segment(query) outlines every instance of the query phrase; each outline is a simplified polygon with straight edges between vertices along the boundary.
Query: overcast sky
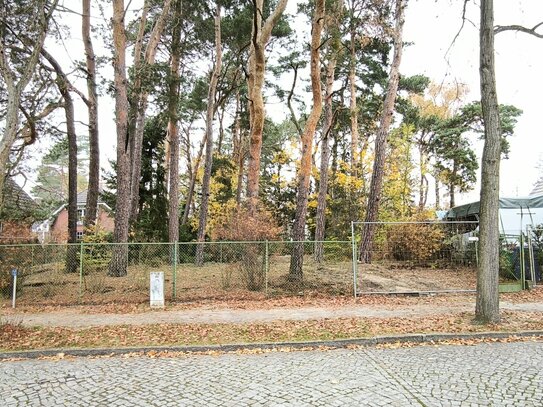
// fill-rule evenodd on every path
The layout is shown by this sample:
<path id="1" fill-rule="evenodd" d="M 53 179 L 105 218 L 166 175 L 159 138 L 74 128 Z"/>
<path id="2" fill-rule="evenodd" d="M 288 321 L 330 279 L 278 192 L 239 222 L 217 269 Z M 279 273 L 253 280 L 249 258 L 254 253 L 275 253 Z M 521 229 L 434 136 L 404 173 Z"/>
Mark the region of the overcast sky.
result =
<path id="1" fill-rule="evenodd" d="M 514 105 L 525 112 L 519 119 L 514 138 L 510 140 L 511 146 L 510 159 L 502 161 L 500 192 L 502 196 L 521 196 L 528 195 L 541 172 L 536 169 L 537 162 L 543 158 L 543 144 L 542 140 L 543 116 L 541 97 L 543 93 L 543 40 L 522 33 L 504 32 L 497 35 L 495 40 L 497 77 L 497 88 L 499 103 Z M 401 70 L 405 75 L 423 73 L 435 81 L 458 82 L 467 84 L 471 91 L 467 101 L 480 99 L 478 63 L 479 54 L 478 37 L 479 14 L 478 5 L 471 1 L 467 10 L 468 20 L 456 41 L 451 44 L 462 23 L 462 0 L 410 0 L 406 13 L 405 40 L 415 44 L 406 48 Z M 521 24 L 530 27 L 543 20 L 543 0 L 495 0 L 495 25 Z M 457 198 L 457 205 L 478 199 L 478 190 Z M 476 146 L 480 154 L 481 144 Z"/>

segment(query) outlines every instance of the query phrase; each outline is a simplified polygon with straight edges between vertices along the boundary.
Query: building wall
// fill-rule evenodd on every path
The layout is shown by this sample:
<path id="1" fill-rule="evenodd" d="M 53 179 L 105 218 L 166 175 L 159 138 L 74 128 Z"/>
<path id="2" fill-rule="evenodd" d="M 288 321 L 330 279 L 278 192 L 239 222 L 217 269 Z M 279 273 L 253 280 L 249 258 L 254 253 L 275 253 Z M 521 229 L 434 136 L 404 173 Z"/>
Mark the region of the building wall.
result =
<path id="1" fill-rule="evenodd" d="M 66 207 L 58 214 L 54 223 L 51 228 L 50 237 L 51 242 L 64 243 L 68 241 L 68 212 Z M 106 232 L 113 232 L 114 228 L 114 219 L 109 212 L 99 205 L 97 219 L 97 227 Z M 82 233 L 84 230 L 84 226 L 78 222 L 77 231 Z"/>

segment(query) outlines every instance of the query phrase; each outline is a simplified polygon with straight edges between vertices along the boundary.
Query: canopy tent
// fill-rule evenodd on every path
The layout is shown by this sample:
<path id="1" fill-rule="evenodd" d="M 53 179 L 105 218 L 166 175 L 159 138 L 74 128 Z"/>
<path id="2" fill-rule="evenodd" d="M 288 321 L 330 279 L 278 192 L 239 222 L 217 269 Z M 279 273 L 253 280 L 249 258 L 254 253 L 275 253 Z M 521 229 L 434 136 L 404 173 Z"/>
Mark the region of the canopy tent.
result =
<path id="1" fill-rule="evenodd" d="M 514 234 L 518 235 L 521 231 L 525 231 L 527 225 L 538 225 L 543 224 L 543 194 L 524 198 L 500 198 L 499 202 L 500 208 L 500 228 L 502 233 L 507 234 Z M 446 214 L 444 220 L 449 221 L 470 221 L 479 220 L 480 204 L 479 201 L 451 208 Z"/>

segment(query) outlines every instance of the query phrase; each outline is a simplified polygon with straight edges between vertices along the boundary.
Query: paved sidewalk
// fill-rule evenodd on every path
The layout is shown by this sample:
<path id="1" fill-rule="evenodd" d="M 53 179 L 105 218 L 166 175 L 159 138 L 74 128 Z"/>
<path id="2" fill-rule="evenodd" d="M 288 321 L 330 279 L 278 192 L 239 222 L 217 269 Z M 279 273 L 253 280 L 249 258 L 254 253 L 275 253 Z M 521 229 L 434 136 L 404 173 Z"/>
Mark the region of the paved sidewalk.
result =
<path id="1" fill-rule="evenodd" d="M 534 407 L 543 405 L 543 342 L 526 342 L 522 343 L 490 343 L 473 346 L 439 346 L 392 349 L 367 348 L 354 350 L 283 352 L 260 354 L 222 354 L 217 356 L 197 355 L 158 358 L 136 357 L 126 359 L 121 357 L 95 359 L 81 358 L 58 360 L 40 360 L 8 361 L 0 363 L 0 398 L 3 406 L 170 406 L 355 406 L 511 406 Z"/>
<path id="2" fill-rule="evenodd" d="M 280 320 L 304 320 L 357 317 L 374 318 L 405 317 L 413 317 L 431 315 L 449 314 L 473 311 L 476 303 L 472 302 L 452 303 L 446 306 L 438 306 L 430 304 L 413 305 L 400 308 L 382 307 L 375 305 L 354 305 L 339 307 L 305 307 L 261 309 L 256 310 L 236 309 L 223 309 L 217 310 L 203 309 L 152 311 L 142 313 L 122 314 L 107 314 L 103 313 L 95 314 L 82 313 L 72 309 L 68 309 L 60 311 L 39 313 L 9 313 L 8 318 L 15 321 L 19 321 L 26 326 L 73 327 L 78 328 L 95 326 L 116 325 L 140 325 L 166 323 L 171 324 L 206 323 L 255 323 L 270 322 Z M 500 305 L 501 310 L 509 310 L 533 312 L 543 312 L 543 303 L 529 303 L 515 304 L 503 301 Z"/>

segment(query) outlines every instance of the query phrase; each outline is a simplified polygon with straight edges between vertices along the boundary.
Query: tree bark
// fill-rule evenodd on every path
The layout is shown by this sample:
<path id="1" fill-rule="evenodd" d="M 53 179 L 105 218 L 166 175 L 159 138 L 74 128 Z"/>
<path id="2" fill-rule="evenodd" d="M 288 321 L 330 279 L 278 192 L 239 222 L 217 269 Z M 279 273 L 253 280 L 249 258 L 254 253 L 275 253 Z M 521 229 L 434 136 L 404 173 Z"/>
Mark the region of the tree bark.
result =
<path id="1" fill-rule="evenodd" d="M 128 250 L 127 243 L 128 239 L 130 208 L 131 155 L 130 146 L 131 141 L 128 131 L 128 101 L 126 67 L 126 37 L 124 16 L 125 16 L 124 0 L 113 0 L 113 47 L 114 53 L 113 60 L 115 96 L 115 109 L 117 144 L 117 196 L 115 212 L 114 241 L 119 244 L 114 246 L 108 274 L 112 276 L 125 276 L 127 272 Z"/>
<path id="2" fill-rule="evenodd" d="M 396 20 L 394 35 L 394 52 L 383 110 L 381 116 L 379 129 L 375 141 L 375 155 L 365 220 L 362 232 L 362 239 L 360 247 L 360 260 L 365 263 L 371 263 L 371 255 L 373 244 L 373 240 L 375 229 L 375 222 L 377 221 L 383 183 L 385 159 L 387 146 L 387 139 L 392 120 L 393 113 L 397 92 L 399 80 L 399 68 L 401 61 L 403 46 L 402 37 L 404 21 L 405 0 L 396 0 L 395 12 Z"/>
<path id="3" fill-rule="evenodd" d="M 201 141 L 198 153 L 194 167 L 189 173 L 190 178 L 189 189 L 188 191 L 182 220 L 181 221 L 181 225 L 185 225 L 187 223 L 191 205 L 192 204 L 197 174 L 200 164 L 203 153 L 203 150 L 206 144 L 206 137 L 203 137 L 202 141 Z M 187 149 L 187 159 L 190 165 L 191 156 L 190 153 L 190 142 L 186 141 L 189 143 Z"/>
<path id="4" fill-rule="evenodd" d="M 177 242 L 179 239 L 179 141 L 177 108 L 179 100 L 179 94 L 180 78 L 179 74 L 181 45 L 182 0 L 176 0 L 175 5 L 172 38 L 171 52 L 170 75 L 168 109 L 169 123 L 168 121 L 169 149 L 169 212 L 168 220 L 169 242 Z"/>
<path id="5" fill-rule="evenodd" d="M 316 129 L 322 110 L 322 95 L 320 73 L 320 54 L 321 36 L 325 14 L 325 0 L 315 0 L 315 9 L 312 24 L 311 49 L 311 59 L 310 64 L 313 105 L 301 138 L 301 162 L 298 177 L 298 186 L 296 210 L 292 236 L 294 241 L 293 245 L 288 278 L 291 282 L 301 283 L 303 280 L 303 263 L 305 232 L 306 218 L 310 179 L 311 173 L 311 161 L 313 140 Z"/>
<path id="6" fill-rule="evenodd" d="M 355 47 L 356 40 L 355 29 L 353 25 L 351 28 L 350 39 L 351 42 L 350 49 L 349 78 L 348 76 L 350 91 L 350 105 L 349 109 L 350 111 L 351 133 L 351 175 L 357 177 L 358 147 L 359 138 L 358 121 L 358 113 L 356 87 L 356 45 Z M 354 7 L 352 12 L 354 13 Z"/>
<path id="7" fill-rule="evenodd" d="M 236 200 L 237 207 L 239 207 L 241 203 L 242 184 L 243 182 L 244 167 L 246 151 L 245 143 L 243 143 L 243 135 L 241 129 L 241 105 L 239 87 L 237 87 L 236 94 L 236 108 L 235 115 L 233 132 L 232 136 L 233 140 L 233 158 L 237 165 L 238 169 L 237 177 Z"/>
<path id="8" fill-rule="evenodd" d="M 434 176 L 435 180 L 435 208 L 436 210 L 440 210 L 441 209 L 440 196 L 440 183 L 437 177 L 438 176 Z"/>
<path id="9" fill-rule="evenodd" d="M 332 130 L 333 122 L 333 116 L 332 95 L 335 76 L 336 60 L 336 52 L 331 50 L 329 61 L 326 68 L 326 85 L 324 115 L 324 122 L 321 152 L 320 173 L 316 218 L 315 241 L 315 261 L 321 263 L 324 257 L 323 242 L 325 235 L 327 197 L 328 191 L 329 168 L 330 152 L 330 134 Z"/>
<path id="10" fill-rule="evenodd" d="M 260 167 L 263 129 L 265 118 L 265 109 L 262 91 L 264 83 L 265 69 L 265 48 L 271 37 L 271 33 L 273 28 L 281 16 L 287 4 L 288 0 L 280 0 L 272 14 L 268 18 L 262 26 L 263 0 L 253 0 L 253 23 L 252 36 L 248 64 L 248 90 L 250 102 L 249 106 L 250 120 L 250 139 L 249 158 L 247 182 L 247 194 L 249 213 L 253 215 L 256 211 L 259 191 Z"/>
<path id="11" fill-rule="evenodd" d="M 206 156 L 204 170 L 204 175 L 202 185 L 202 198 L 200 208 L 198 233 L 197 238 L 198 242 L 202 242 L 197 246 L 196 255 L 196 264 L 200 266 L 204 263 L 204 243 L 206 232 L 209 198 L 213 155 L 213 123 L 215 108 L 215 97 L 219 78 L 222 67 L 221 23 L 221 7 L 218 0 L 216 4 L 215 25 L 215 62 L 208 91 L 208 103 L 206 117 Z"/>
<path id="12" fill-rule="evenodd" d="M 137 219 L 139 208 L 139 183 L 141 175 L 141 160 L 143 137 L 145 122 L 145 117 L 148 99 L 148 92 L 142 89 L 142 80 L 145 80 L 145 70 L 154 64 L 157 50 L 162 33 L 166 24 L 167 18 L 171 6 L 172 0 L 164 0 L 161 13 L 158 18 L 151 32 L 149 41 L 145 49 L 144 61 L 142 61 L 141 72 L 136 72 L 136 76 L 135 81 L 139 81 L 135 87 L 132 96 L 132 104 L 136 107 L 135 116 L 135 124 L 133 136 L 131 134 L 131 153 L 132 157 L 131 168 L 131 179 L 130 183 L 131 187 L 130 219 L 130 223 L 134 223 Z"/>
<path id="13" fill-rule="evenodd" d="M 419 146 L 419 169 L 420 173 L 419 188 L 419 212 L 423 211 L 426 204 L 427 191 L 428 187 L 428 181 L 426 177 L 426 158 L 425 149 L 422 145 L 422 140 Z"/>
<path id="14" fill-rule="evenodd" d="M 43 0 L 39 0 L 37 7 L 38 12 L 36 16 L 40 30 L 34 42 L 28 46 L 30 55 L 22 69 L 18 81 L 16 72 L 11 68 L 11 64 L 8 59 L 8 52 L 6 49 L 4 41 L 0 39 L 0 73 L 6 86 L 7 100 L 6 112 L 4 130 L 0 142 L 0 214 L 3 208 L 4 198 L 4 184 L 9 168 L 10 160 L 9 160 L 11 149 L 16 140 L 19 123 L 19 106 L 22 93 L 31 79 L 37 65 L 47 32 L 50 19 L 57 6 L 58 0 L 54 0 L 49 4 L 49 8 L 46 10 L 47 1 Z"/>
<path id="15" fill-rule="evenodd" d="M 501 133 L 495 75 L 494 52 L 494 31 L 493 0 L 481 0 L 480 43 L 480 68 L 481 100 L 483 116 L 485 137 L 482 160 L 481 175 L 479 255 L 479 263 L 477 277 L 476 319 L 486 323 L 496 323 L 500 321 L 498 284 L 499 280 L 499 175 L 501 152 Z"/>
<path id="16" fill-rule="evenodd" d="M 87 196 L 84 221 L 85 228 L 95 224 L 97 213 L 97 209 L 99 193 L 100 173 L 99 131 L 98 128 L 98 100 L 96 80 L 96 62 L 90 32 L 90 15 L 91 13 L 90 0 L 83 0 L 82 25 L 82 36 L 85 50 L 86 62 L 88 104 L 89 148 L 89 175 Z"/>
<path id="17" fill-rule="evenodd" d="M 455 206 L 455 187 L 454 183 L 450 183 L 449 188 L 449 204 L 450 208 L 456 207 Z"/>
<path id="18" fill-rule="evenodd" d="M 71 85 L 66 75 L 63 71 L 59 63 L 44 49 L 40 52 L 53 68 L 56 74 L 56 83 L 60 93 L 64 100 L 64 106 L 68 144 L 68 241 L 69 245 L 77 242 L 77 220 L 78 216 L 77 207 L 77 141 L 76 137 L 73 100 L 70 93 Z M 77 272 L 78 267 L 77 256 L 77 249 L 72 246 L 68 246 L 66 256 L 66 265 L 65 270 L 69 273 Z"/>

